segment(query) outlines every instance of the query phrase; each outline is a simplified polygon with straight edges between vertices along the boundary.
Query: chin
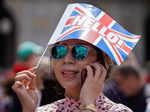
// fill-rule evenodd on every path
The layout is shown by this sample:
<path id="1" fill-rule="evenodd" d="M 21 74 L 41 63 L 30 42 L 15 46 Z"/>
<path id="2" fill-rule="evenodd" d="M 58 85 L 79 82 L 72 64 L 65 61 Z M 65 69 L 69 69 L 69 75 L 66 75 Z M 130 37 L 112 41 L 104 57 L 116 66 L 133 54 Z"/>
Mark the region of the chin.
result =
<path id="1" fill-rule="evenodd" d="M 63 87 L 66 89 L 72 89 L 79 88 L 81 85 L 78 83 L 79 84 L 75 83 L 70 83 L 66 84 L 63 84 Z"/>

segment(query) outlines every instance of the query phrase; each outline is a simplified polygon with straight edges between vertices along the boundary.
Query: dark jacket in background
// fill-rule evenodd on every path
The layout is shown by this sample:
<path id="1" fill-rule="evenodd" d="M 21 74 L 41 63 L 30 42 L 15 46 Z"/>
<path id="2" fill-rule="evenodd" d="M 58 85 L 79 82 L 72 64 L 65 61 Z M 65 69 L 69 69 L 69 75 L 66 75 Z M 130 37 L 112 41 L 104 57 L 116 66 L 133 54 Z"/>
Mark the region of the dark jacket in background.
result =
<path id="1" fill-rule="evenodd" d="M 131 109 L 134 111 L 132 112 L 145 112 L 147 104 L 146 100 L 147 98 L 145 94 L 145 86 L 143 86 L 143 87 L 139 92 L 137 95 L 131 97 L 127 97 L 125 94 L 118 90 L 117 85 L 118 84 L 114 81 L 111 81 L 111 82 L 106 85 L 105 85 L 104 89 L 104 93 L 108 98 L 117 103 L 120 103 L 125 105 Z"/>

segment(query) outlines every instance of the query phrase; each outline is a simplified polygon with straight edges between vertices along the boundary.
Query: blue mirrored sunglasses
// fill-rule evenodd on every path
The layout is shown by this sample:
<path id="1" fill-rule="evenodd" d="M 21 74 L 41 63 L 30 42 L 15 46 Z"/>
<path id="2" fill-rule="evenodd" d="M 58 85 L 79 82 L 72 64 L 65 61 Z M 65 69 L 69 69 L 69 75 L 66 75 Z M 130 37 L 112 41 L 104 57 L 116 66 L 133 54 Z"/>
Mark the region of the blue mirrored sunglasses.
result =
<path id="1" fill-rule="evenodd" d="M 76 45 L 72 47 L 71 52 L 73 57 L 78 60 L 82 60 L 87 56 L 88 52 L 88 48 L 86 46 L 80 45 Z M 64 58 L 67 54 L 68 50 L 66 46 L 62 45 L 55 45 L 57 46 L 53 46 L 51 50 L 51 53 L 52 57 L 56 59 L 60 59 Z"/>

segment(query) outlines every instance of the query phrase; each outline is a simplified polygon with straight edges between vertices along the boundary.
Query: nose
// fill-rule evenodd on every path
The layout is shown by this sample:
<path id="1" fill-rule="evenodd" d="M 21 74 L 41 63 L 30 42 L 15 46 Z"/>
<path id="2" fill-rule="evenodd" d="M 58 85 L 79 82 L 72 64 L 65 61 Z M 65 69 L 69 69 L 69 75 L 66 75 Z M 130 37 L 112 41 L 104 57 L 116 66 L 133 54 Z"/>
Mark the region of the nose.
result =
<path id="1" fill-rule="evenodd" d="M 64 62 L 70 64 L 74 64 L 75 60 L 73 57 L 70 49 L 69 48 L 67 54 L 64 58 Z"/>

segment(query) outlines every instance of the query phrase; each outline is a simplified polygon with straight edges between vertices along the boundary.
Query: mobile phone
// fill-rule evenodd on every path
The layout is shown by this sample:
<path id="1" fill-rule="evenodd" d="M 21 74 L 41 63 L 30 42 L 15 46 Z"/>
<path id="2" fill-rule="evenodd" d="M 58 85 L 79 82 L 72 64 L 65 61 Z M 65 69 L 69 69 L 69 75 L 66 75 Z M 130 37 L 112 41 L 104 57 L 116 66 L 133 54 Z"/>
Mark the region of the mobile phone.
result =
<path id="1" fill-rule="evenodd" d="M 85 82 L 87 75 L 87 69 L 83 69 L 81 73 L 81 83 L 83 84 Z"/>
<path id="2" fill-rule="evenodd" d="M 83 69 L 81 73 L 81 83 L 83 84 L 85 82 L 87 75 L 87 69 Z M 94 75 L 95 73 L 95 68 L 93 66 L 89 66 L 93 69 Z"/>

